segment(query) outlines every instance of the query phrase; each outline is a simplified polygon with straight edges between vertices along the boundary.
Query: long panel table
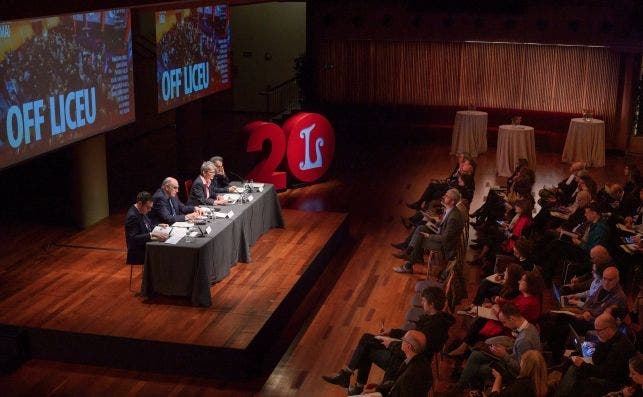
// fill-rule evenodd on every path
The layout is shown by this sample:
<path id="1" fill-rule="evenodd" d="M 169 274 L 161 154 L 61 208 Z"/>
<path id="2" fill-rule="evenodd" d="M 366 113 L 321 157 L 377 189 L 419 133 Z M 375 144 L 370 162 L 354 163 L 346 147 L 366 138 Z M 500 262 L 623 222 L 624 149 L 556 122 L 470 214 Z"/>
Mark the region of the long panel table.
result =
<path id="1" fill-rule="evenodd" d="M 265 184 L 263 192 L 252 192 L 253 201 L 245 204 L 237 204 L 220 207 L 223 212 L 233 211 L 235 215 L 231 218 L 209 220 L 206 225 L 198 226 L 204 230 L 209 226 L 213 229 L 206 237 L 195 237 L 193 242 L 187 243 L 184 237 L 175 245 L 158 242 L 147 243 L 141 290 L 141 296 L 148 297 L 157 294 L 190 297 L 192 305 L 208 306 L 212 304 L 210 292 L 211 284 L 225 278 L 229 273 L 232 266 L 237 262 L 251 262 L 250 247 L 263 233 L 272 228 L 284 226 L 284 221 L 275 190 L 273 185 Z"/>

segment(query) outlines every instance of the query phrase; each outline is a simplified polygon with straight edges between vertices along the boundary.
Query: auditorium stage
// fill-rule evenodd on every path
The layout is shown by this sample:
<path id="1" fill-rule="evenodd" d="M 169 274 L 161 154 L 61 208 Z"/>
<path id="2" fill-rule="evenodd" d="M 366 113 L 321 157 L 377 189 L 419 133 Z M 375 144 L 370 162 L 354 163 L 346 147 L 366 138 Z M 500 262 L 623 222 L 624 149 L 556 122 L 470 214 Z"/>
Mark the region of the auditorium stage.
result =
<path id="1" fill-rule="evenodd" d="M 130 267 L 126 265 L 122 214 L 112 216 L 84 231 L 56 241 L 41 251 L 24 254 L 29 257 L 0 264 L 0 324 L 22 330 L 27 339 L 30 357 L 148 371 L 241 379 L 256 376 L 275 365 L 315 305 L 317 291 L 324 286 L 315 285 L 326 265 L 348 234 L 348 216 L 342 213 L 287 210 L 283 211 L 286 229 L 273 229 L 263 235 L 251 249 L 253 262 L 234 265 L 229 276 L 211 287 L 212 307 L 191 307 L 188 298 L 157 297 L 147 302 L 129 289 Z M 139 289 L 142 269 L 138 265 L 134 270 L 133 287 Z"/>

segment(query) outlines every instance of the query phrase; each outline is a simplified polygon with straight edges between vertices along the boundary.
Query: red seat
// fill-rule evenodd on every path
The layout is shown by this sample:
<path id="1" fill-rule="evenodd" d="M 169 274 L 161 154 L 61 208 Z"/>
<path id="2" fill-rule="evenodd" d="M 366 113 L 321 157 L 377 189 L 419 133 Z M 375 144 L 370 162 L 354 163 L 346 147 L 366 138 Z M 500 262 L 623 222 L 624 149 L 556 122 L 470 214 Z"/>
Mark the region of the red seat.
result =
<path id="1" fill-rule="evenodd" d="M 184 181 L 185 193 L 184 202 L 187 202 L 189 198 L 191 189 L 193 182 L 193 181 L 189 179 Z"/>

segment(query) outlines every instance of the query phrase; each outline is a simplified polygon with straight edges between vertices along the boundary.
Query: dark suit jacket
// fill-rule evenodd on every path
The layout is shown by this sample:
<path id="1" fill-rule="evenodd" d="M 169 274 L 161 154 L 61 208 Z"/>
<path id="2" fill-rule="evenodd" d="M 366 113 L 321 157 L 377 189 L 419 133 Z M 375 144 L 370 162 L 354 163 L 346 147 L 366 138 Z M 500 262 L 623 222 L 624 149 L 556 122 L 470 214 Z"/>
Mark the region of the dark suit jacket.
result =
<path id="1" fill-rule="evenodd" d="M 636 353 L 636 349 L 628 339 L 618 331 L 611 339 L 605 342 L 599 342 L 592 357 L 593 364 L 583 363 L 580 367 L 581 373 L 583 377 L 594 377 L 607 380 L 614 389 L 621 387 L 629 382 L 628 375 L 628 360 Z"/>
<path id="2" fill-rule="evenodd" d="M 391 397 L 426 397 L 431 387 L 433 381 L 430 363 L 425 354 L 420 354 L 413 357 L 407 364 L 403 364 L 400 369 L 399 375 L 387 392 L 385 384 L 382 388 L 378 387 L 377 391 L 380 391 L 384 396 Z"/>
<path id="3" fill-rule="evenodd" d="M 460 242 L 461 235 L 464 225 L 464 221 L 461 213 L 458 209 L 454 207 L 443 221 L 438 234 L 430 234 L 425 240 L 439 242 L 445 259 L 449 260 L 456 256 L 458 243 Z"/>
<path id="4" fill-rule="evenodd" d="M 215 196 L 219 193 L 228 193 L 229 179 L 225 176 L 219 175 L 215 175 L 211 183 L 210 188 L 210 195 Z"/>
<path id="5" fill-rule="evenodd" d="M 146 243 L 151 240 L 150 233 L 153 229 L 153 225 L 151 221 L 147 216 L 140 213 L 136 207 L 133 204 L 127 211 L 125 223 L 125 232 L 127 248 L 127 258 L 126 263 L 131 264 L 144 264 Z"/>
<path id="6" fill-rule="evenodd" d="M 167 196 L 163 190 L 159 188 L 154 194 L 153 197 L 154 204 L 149 216 L 153 223 L 156 224 L 163 223 L 172 224 L 179 221 L 185 221 L 185 215 L 194 212 L 194 206 L 184 205 L 177 197 L 171 198 Z M 171 199 L 176 215 L 172 215 L 170 204 Z"/>
<path id="7" fill-rule="evenodd" d="M 578 183 L 575 178 L 572 181 L 569 185 L 566 184 L 567 178 L 563 180 L 557 186 L 560 191 L 560 195 L 558 197 L 559 204 L 563 205 L 567 205 L 573 202 L 574 193 L 578 187 Z"/>
<path id="8" fill-rule="evenodd" d="M 212 183 L 215 181 L 212 181 L 209 189 L 210 193 L 208 198 L 206 198 L 205 186 L 200 176 L 197 176 L 193 182 L 187 203 L 189 205 L 213 205 L 217 194 L 212 194 Z"/>

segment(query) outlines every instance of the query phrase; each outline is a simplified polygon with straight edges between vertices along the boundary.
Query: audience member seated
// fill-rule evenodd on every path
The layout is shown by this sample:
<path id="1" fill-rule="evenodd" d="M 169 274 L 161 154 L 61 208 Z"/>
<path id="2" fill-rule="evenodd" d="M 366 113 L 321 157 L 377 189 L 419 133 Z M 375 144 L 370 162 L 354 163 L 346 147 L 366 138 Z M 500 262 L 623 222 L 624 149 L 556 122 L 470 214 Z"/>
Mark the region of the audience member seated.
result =
<path id="1" fill-rule="evenodd" d="M 541 276 L 538 272 L 524 272 L 521 277 L 519 283 L 519 294 L 515 297 L 511 299 L 506 299 L 498 297 L 496 305 L 487 304 L 498 315 L 501 306 L 508 303 L 511 303 L 516 306 L 520 313 L 529 323 L 536 324 L 539 319 L 541 312 L 542 293 L 544 288 L 544 283 Z M 503 326 L 499 321 L 478 317 L 470 326 L 464 340 L 460 346 L 447 354 L 450 356 L 460 356 L 466 353 L 470 347 L 475 345 L 479 341 L 491 337 L 503 334 Z"/>
<path id="2" fill-rule="evenodd" d="M 518 377 L 503 388 L 503 374 L 495 369 L 491 370 L 494 381 L 489 397 L 546 397 L 548 394 L 547 369 L 545 361 L 541 353 L 536 350 L 529 350 L 521 355 L 520 366 L 520 371 Z"/>
<path id="3" fill-rule="evenodd" d="M 642 385 L 643 387 L 643 355 L 639 352 L 629 360 L 629 375 L 633 383 L 633 384 L 626 386 L 620 390 L 608 393 L 603 397 L 639 397 L 643 396 Z"/>
<path id="4" fill-rule="evenodd" d="M 560 289 L 561 295 L 568 297 L 568 301 L 573 305 L 580 306 L 588 297 L 596 292 L 602 286 L 602 273 L 606 268 L 614 265 L 610 255 L 606 248 L 601 245 L 596 245 L 590 252 L 590 259 L 592 263 L 592 272 L 572 277 L 569 284 L 563 285 Z"/>
<path id="5" fill-rule="evenodd" d="M 350 379 L 353 372 L 357 370 L 356 383 L 349 391 L 352 395 L 361 393 L 368 379 L 371 367 L 374 363 L 385 370 L 385 382 L 397 373 L 405 360 L 399 339 L 404 333 L 404 329 L 392 329 L 388 332 L 381 331 L 381 335 L 363 334 L 355 349 L 348 364 L 335 375 L 331 376 L 323 376 L 324 381 L 346 388 L 350 387 Z M 420 316 L 415 325 L 415 331 L 423 334 L 428 342 L 424 353 L 426 361 L 430 363 L 434 353 L 440 351 L 448 338 L 448 330 L 455 321 L 451 315 L 442 311 L 445 304 L 445 296 L 443 291 L 436 287 L 428 287 L 422 293 L 421 300 L 425 315 Z M 426 377 L 429 366 L 427 364 L 424 375 Z"/>
<path id="6" fill-rule="evenodd" d="M 500 307 L 499 318 L 503 325 L 511 330 L 517 336 L 510 351 L 498 344 L 493 344 L 488 348 L 488 352 L 474 350 L 468 359 L 454 391 L 461 391 L 467 388 L 478 388 L 480 384 L 491 378 L 491 364 L 493 363 L 507 373 L 517 376 L 520 372 L 520 361 L 523 354 L 530 350 L 540 350 L 540 341 L 538 331 L 534 325 L 529 323 L 520 313 L 517 307 L 511 303 L 506 303 Z"/>
<path id="7" fill-rule="evenodd" d="M 598 191 L 596 199 L 602 213 L 609 213 L 626 216 L 623 212 L 622 201 L 624 196 L 623 187 L 620 185 L 615 183 L 606 185 L 600 190 Z"/>
<path id="8" fill-rule="evenodd" d="M 460 153 L 458 159 L 458 163 L 449 177 L 444 180 L 431 180 L 429 184 L 418 200 L 412 203 L 406 204 L 409 208 L 417 210 L 425 208 L 431 201 L 438 199 L 449 189 L 453 188 L 457 188 L 459 175 L 464 174 L 468 174 L 473 176 L 475 169 L 475 163 L 471 157 L 466 154 Z"/>
<path id="9" fill-rule="evenodd" d="M 484 261 L 494 257 L 496 253 L 510 254 L 513 253 L 514 242 L 523 235 L 523 231 L 532 223 L 532 213 L 533 207 L 531 201 L 524 199 L 520 199 L 515 203 L 514 208 L 515 214 L 509 223 L 503 223 L 499 226 L 494 224 L 487 227 L 479 233 L 478 244 L 482 245 L 482 249 L 478 256 L 470 262 L 474 265 L 484 265 Z"/>
<path id="10" fill-rule="evenodd" d="M 607 392 L 617 390 L 627 384 L 629 359 L 635 355 L 636 351 L 632 343 L 619 331 L 616 319 L 607 313 L 603 313 L 595 319 L 593 325 L 598 337 L 599 341 L 592 356 L 592 363 L 586 363 L 583 357 L 575 356 L 570 357 L 572 364 L 563 377 L 556 391 L 555 397 L 580 396 L 602 396 Z"/>
<path id="11" fill-rule="evenodd" d="M 217 205 L 225 202 L 224 198 L 220 198 L 216 195 L 211 194 L 212 189 L 211 184 L 216 171 L 214 163 L 207 161 L 201 165 L 201 172 L 199 176 L 194 179 L 189 195 L 189 198 L 187 204 L 192 206 L 203 205 Z"/>
<path id="12" fill-rule="evenodd" d="M 177 180 L 171 177 L 166 177 L 160 188 L 154 193 L 153 198 L 154 204 L 149 216 L 152 221 L 156 224 L 161 223 L 172 224 L 179 221 L 193 220 L 197 218 L 199 214 L 195 207 L 183 204 L 177 196 L 179 186 Z"/>
<path id="13" fill-rule="evenodd" d="M 632 192 L 638 188 L 643 187 L 643 178 L 640 171 L 636 165 L 632 163 L 625 165 L 624 170 L 625 177 L 624 192 L 627 194 Z"/>
<path id="14" fill-rule="evenodd" d="M 602 217 L 599 206 L 595 203 L 590 203 L 585 209 L 585 216 L 586 222 L 585 231 L 581 238 L 578 234 L 567 240 L 567 235 L 560 231 L 559 239 L 552 241 L 548 248 L 548 254 L 549 260 L 545 269 L 545 277 L 549 278 L 556 269 L 561 269 L 564 260 L 569 260 L 579 265 L 580 269 L 589 268 L 589 253 L 592 247 L 599 245 L 605 246 L 607 242 L 609 229 Z"/>
<path id="15" fill-rule="evenodd" d="M 560 228 L 575 233 L 577 228 L 585 223 L 584 209 L 591 203 L 591 194 L 587 191 L 580 191 L 575 196 L 574 202 L 568 206 L 551 206 L 547 207 L 543 206 L 534 219 L 532 230 L 537 236 L 541 236 L 547 238 L 557 238 L 558 236 L 553 237 L 552 229 Z"/>
<path id="16" fill-rule="evenodd" d="M 643 234 L 643 228 L 640 227 L 643 223 L 643 187 L 638 187 L 633 190 L 630 196 L 625 199 L 626 203 L 624 203 L 624 215 L 623 222 L 626 227 L 633 229 Z"/>
<path id="17" fill-rule="evenodd" d="M 444 195 L 445 212 L 439 225 L 438 233 L 434 233 L 430 234 L 430 229 L 426 226 L 417 227 L 414 232 L 407 248 L 401 253 L 394 254 L 395 257 L 407 260 L 402 266 L 395 267 L 394 271 L 400 273 L 413 273 L 413 263 L 423 263 L 423 259 L 424 249 L 439 251 L 447 262 L 456 256 L 458 243 L 461 241 L 461 236 L 464 225 L 464 221 L 460 211 L 455 208 L 461 197 L 458 190 L 451 188 Z"/>
<path id="18" fill-rule="evenodd" d="M 499 296 L 508 300 L 515 298 L 519 293 L 518 286 L 523 271 L 522 267 L 517 264 L 509 264 L 504 271 L 501 277 L 497 277 L 501 275 L 495 275 L 493 282 L 486 278 L 483 279 L 478 287 L 476 294 L 473 300 L 473 305 L 482 305 L 486 301 L 495 302 L 495 298 Z"/>
<path id="19" fill-rule="evenodd" d="M 167 237 L 166 235 L 153 232 L 154 224 L 147 215 L 153 207 L 153 202 L 152 195 L 145 190 L 137 194 L 136 202 L 127 211 L 125 223 L 125 231 L 127 250 L 127 256 L 126 263 L 131 264 L 143 264 L 145 259 L 145 249 L 147 241 L 157 240 L 164 241 Z M 167 226 L 162 223 L 161 226 Z"/>
<path id="20" fill-rule="evenodd" d="M 619 283 L 619 273 L 616 267 L 607 267 L 603 272 L 602 286 L 593 294 L 589 295 L 586 301 L 578 310 L 568 307 L 564 309 L 570 313 L 549 313 L 542 318 L 541 325 L 544 339 L 547 343 L 552 352 L 552 358 L 555 363 L 560 362 L 562 358 L 568 333 L 570 323 L 579 334 L 587 332 L 593 325 L 594 320 L 607 309 L 613 307 L 618 311 L 623 313 L 627 313 L 627 299 L 623 290 Z"/>
<path id="21" fill-rule="evenodd" d="M 569 169 L 570 175 L 558 183 L 557 187 L 545 188 L 539 192 L 540 199 L 544 202 L 539 202 L 542 207 L 544 203 L 553 199 L 554 205 L 563 206 L 567 206 L 574 202 L 573 197 L 578 187 L 579 173 L 581 170 L 585 170 L 586 165 L 582 162 L 576 162 L 571 164 Z"/>
<path id="22" fill-rule="evenodd" d="M 577 191 L 588 191 L 592 197 L 592 201 L 596 199 L 598 191 L 597 185 L 593 178 L 586 172 L 579 172 L 580 177 L 579 178 L 578 187 Z"/>
<path id="23" fill-rule="evenodd" d="M 491 226 L 498 220 L 502 219 L 507 211 L 510 210 L 515 202 L 521 199 L 530 200 L 532 203 L 531 208 L 533 209 L 534 200 L 532 194 L 533 185 L 535 181 L 535 175 L 533 171 L 526 166 L 526 160 L 523 162 L 519 162 L 515 175 L 505 190 L 490 189 L 484 204 L 469 216 L 476 219 L 472 224 L 476 230 Z"/>
<path id="24" fill-rule="evenodd" d="M 427 357 L 424 353 L 426 341 L 426 336 L 420 332 L 411 330 L 402 337 L 401 348 L 405 356 L 405 361 L 399 368 L 393 379 L 384 379 L 382 383 L 367 386 L 365 394 L 359 395 L 365 397 L 425 397 L 430 391 L 432 384 L 432 377 L 428 376 L 427 367 L 430 367 Z"/>

